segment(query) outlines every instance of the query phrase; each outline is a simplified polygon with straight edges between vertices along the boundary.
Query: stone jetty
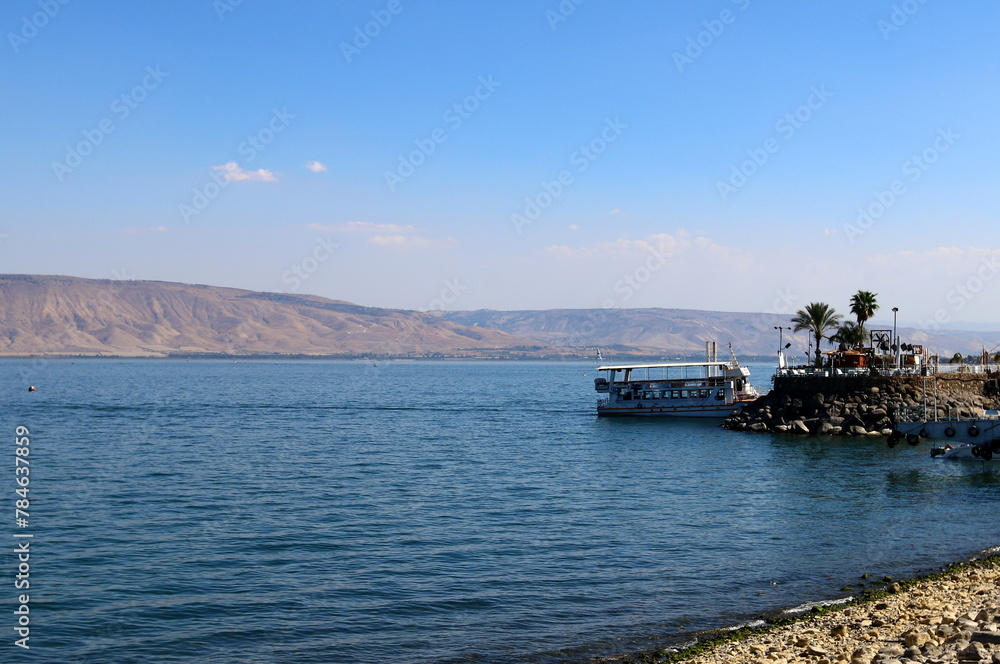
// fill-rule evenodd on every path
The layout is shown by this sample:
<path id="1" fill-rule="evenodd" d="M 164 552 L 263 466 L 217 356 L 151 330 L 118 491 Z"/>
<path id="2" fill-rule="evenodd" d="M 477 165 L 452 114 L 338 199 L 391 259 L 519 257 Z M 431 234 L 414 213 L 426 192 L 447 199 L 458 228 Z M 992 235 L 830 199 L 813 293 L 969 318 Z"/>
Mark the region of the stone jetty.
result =
<path id="1" fill-rule="evenodd" d="M 983 409 L 1000 409 L 1000 385 L 995 374 L 948 373 L 929 376 L 883 376 L 879 375 L 825 376 L 777 376 L 772 390 L 727 419 L 723 426 L 731 430 L 813 435 L 868 436 L 885 436 L 890 435 L 898 408 L 927 406 L 931 414 L 936 406 L 939 417 L 981 417 Z"/>

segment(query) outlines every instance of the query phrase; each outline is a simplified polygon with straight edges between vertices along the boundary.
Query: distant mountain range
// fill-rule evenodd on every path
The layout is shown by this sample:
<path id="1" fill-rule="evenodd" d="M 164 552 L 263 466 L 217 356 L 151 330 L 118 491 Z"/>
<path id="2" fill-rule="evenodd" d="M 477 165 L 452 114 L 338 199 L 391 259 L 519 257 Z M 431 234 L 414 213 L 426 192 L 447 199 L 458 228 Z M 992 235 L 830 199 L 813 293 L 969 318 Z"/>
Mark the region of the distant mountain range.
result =
<path id="1" fill-rule="evenodd" d="M 646 309 L 566 309 L 515 311 L 498 311 L 488 310 L 449 312 L 442 314 L 446 319 L 460 324 L 500 330 L 553 345 L 580 346 L 645 353 L 651 355 L 703 356 L 706 341 L 717 341 L 721 354 L 729 343 L 739 357 L 774 357 L 779 345 L 778 327 L 790 328 L 790 315 L 721 312 L 677 309 L 650 308 Z M 931 332 L 911 327 L 898 327 L 897 333 L 905 343 L 922 344 L 943 357 L 950 357 L 957 352 L 968 354 L 984 350 L 996 352 L 1000 341 L 1000 332 L 943 330 Z M 809 349 L 810 337 L 804 332 L 792 334 L 786 328 L 780 337 L 783 342 L 793 344 L 786 352 L 803 361 Z M 882 327 L 878 322 L 867 325 L 871 330 Z M 829 341 L 823 341 L 823 349 L 831 348 Z"/>
<path id="2" fill-rule="evenodd" d="M 442 314 L 445 319 L 463 325 L 500 330 L 556 346 L 587 347 L 615 350 L 632 350 L 651 354 L 704 355 L 706 341 L 716 341 L 723 350 L 730 342 L 738 355 L 774 355 L 779 344 L 776 326 L 788 326 L 789 317 L 769 314 L 728 313 L 692 310 L 655 308 L 651 309 L 562 309 L 526 311 L 496 311 L 488 310 L 449 312 Z M 783 336 L 785 341 L 799 341 L 804 350 L 807 340 L 803 333 L 794 339 L 786 332 Z"/>
<path id="3" fill-rule="evenodd" d="M 530 356 L 539 352 L 544 344 L 496 330 L 463 326 L 426 313 L 364 307 L 314 296 L 256 292 L 237 289 L 164 282 L 97 280 L 57 276 L 0 275 L 0 354 L 109 355 L 134 356 L 207 355 L 298 355 L 400 357 L 453 356 L 459 357 L 502 356 L 504 352 Z"/>
<path id="4" fill-rule="evenodd" d="M 728 343 L 740 357 L 773 356 L 778 346 L 777 326 L 789 327 L 789 316 L 671 309 L 562 309 L 531 311 L 490 311 L 424 312 L 367 307 L 317 296 L 271 293 L 169 282 L 98 280 L 59 276 L 0 275 L 0 355 L 209 356 L 271 356 L 499 358 L 594 358 L 599 348 L 606 359 L 702 357 L 706 341 L 717 341 L 723 354 Z M 941 356 L 995 349 L 1000 340 L 998 332 L 945 330 L 935 333 L 900 327 L 904 342 L 925 344 Z M 808 340 L 804 333 L 792 334 L 782 334 L 791 354 L 804 359 Z"/>

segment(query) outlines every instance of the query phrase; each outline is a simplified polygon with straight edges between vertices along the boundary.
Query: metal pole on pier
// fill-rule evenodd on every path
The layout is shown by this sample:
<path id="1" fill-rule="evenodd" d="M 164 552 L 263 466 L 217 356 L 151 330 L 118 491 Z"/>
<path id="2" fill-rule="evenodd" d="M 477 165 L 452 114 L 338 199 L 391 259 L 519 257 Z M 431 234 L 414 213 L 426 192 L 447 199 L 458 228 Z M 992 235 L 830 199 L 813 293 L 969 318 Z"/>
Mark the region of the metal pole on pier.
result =
<path id="1" fill-rule="evenodd" d="M 897 327 L 896 326 L 898 307 L 892 307 L 893 317 L 893 337 L 892 348 L 894 348 L 894 369 L 899 370 L 900 350 L 900 346 L 896 331 Z"/>
<path id="2" fill-rule="evenodd" d="M 782 367 L 783 362 L 782 361 L 783 351 L 792 344 L 784 345 L 783 340 L 783 331 L 786 330 L 792 331 L 792 327 L 776 326 L 772 326 L 779 331 L 779 346 L 778 350 L 779 374 L 784 367 Z"/>

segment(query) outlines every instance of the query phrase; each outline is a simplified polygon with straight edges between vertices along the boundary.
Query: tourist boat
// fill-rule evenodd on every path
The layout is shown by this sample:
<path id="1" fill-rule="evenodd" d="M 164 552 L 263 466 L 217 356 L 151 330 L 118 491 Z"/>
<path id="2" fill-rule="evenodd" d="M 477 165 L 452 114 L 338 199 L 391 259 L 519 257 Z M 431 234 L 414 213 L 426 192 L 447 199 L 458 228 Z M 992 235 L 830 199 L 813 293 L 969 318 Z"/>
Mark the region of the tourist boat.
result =
<path id="1" fill-rule="evenodd" d="M 614 365 L 597 367 L 598 372 L 606 372 L 606 376 L 595 379 L 595 390 L 608 396 L 597 400 L 597 412 L 598 416 L 624 416 L 683 417 L 723 419 L 740 410 L 744 404 L 755 400 L 760 395 L 749 383 L 750 372 L 747 367 L 741 366 L 734 355 L 731 361 L 718 361 L 715 356 L 715 344 L 710 341 L 705 362 Z"/>

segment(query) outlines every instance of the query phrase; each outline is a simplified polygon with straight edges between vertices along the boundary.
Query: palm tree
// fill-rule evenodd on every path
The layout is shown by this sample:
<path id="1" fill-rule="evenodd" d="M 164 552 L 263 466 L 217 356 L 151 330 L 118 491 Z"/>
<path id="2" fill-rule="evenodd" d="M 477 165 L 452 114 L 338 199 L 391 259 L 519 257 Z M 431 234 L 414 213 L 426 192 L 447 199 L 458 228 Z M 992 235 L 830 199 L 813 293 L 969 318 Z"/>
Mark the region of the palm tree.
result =
<path id="1" fill-rule="evenodd" d="M 856 316 L 859 325 L 862 329 L 862 336 L 864 333 L 864 323 L 872 317 L 879 307 L 876 301 L 877 294 L 872 292 L 859 290 L 856 294 L 852 296 L 850 301 L 851 309 L 851 313 Z"/>
<path id="2" fill-rule="evenodd" d="M 865 331 L 863 327 L 851 321 L 846 321 L 839 326 L 836 333 L 829 338 L 832 343 L 842 344 L 845 348 L 852 349 L 863 346 L 865 339 Z"/>
<path id="3" fill-rule="evenodd" d="M 811 332 L 816 340 L 816 350 L 815 365 L 819 368 L 822 364 L 820 346 L 822 339 L 826 337 L 829 330 L 837 328 L 842 316 L 836 313 L 834 309 L 825 303 L 813 302 L 798 311 L 791 321 L 794 325 L 793 332 L 805 330 Z"/>

